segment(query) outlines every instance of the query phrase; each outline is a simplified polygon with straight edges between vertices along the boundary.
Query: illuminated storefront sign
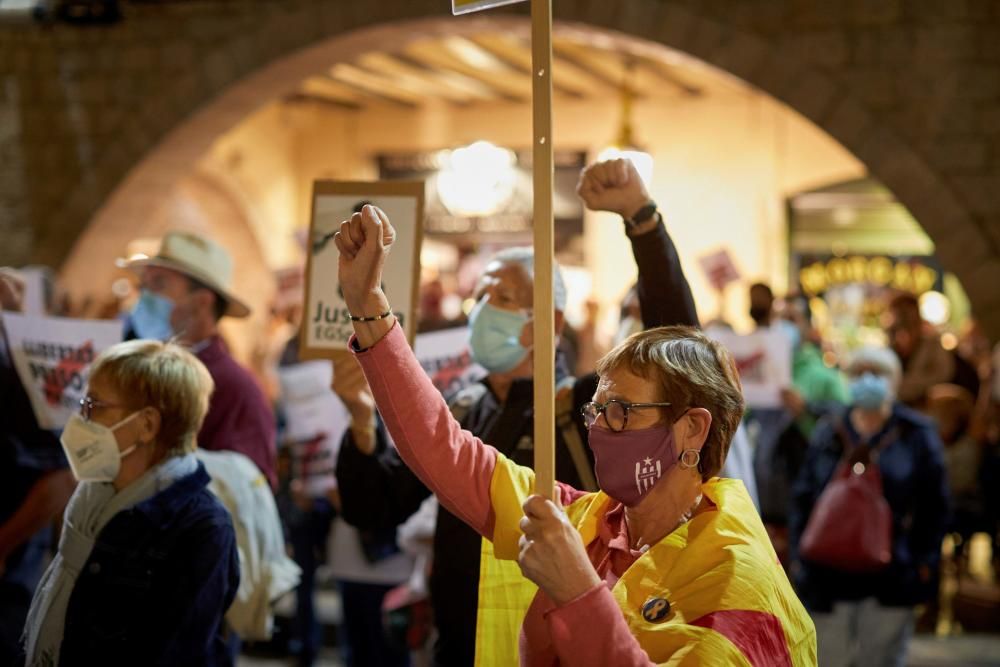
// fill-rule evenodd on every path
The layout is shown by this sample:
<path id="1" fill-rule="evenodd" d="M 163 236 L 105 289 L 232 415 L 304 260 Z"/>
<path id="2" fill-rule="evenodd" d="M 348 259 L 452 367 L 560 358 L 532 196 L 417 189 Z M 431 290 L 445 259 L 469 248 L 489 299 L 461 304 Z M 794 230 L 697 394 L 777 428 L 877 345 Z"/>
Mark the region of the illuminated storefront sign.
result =
<path id="1" fill-rule="evenodd" d="M 830 288 L 850 284 L 866 284 L 909 292 L 919 295 L 936 287 L 940 279 L 940 272 L 915 259 L 899 259 L 883 256 L 851 256 L 833 258 L 812 262 L 799 270 L 799 281 L 805 294 L 810 297 L 821 295 L 827 292 Z"/>

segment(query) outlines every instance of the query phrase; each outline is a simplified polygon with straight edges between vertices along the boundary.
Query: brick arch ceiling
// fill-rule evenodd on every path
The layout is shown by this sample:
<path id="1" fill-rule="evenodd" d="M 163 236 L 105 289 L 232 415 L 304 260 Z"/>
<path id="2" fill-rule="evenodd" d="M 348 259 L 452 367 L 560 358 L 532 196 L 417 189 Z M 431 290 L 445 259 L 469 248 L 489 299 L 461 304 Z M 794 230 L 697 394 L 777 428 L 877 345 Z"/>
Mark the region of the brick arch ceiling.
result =
<path id="1" fill-rule="evenodd" d="M 50 238 L 40 245 L 56 251 L 44 260 L 59 264 L 94 213 L 132 211 L 139 215 L 207 150 L 211 141 L 263 103 L 290 91 L 304 76 L 325 70 L 330 64 L 379 45 L 431 34 L 473 33 L 510 22 L 523 26 L 526 4 L 457 20 L 446 15 L 447 0 L 382 0 L 370 3 L 299 0 L 262 4 L 261 14 L 218 24 L 212 47 L 203 52 L 189 75 L 166 80 L 163 91 L 142 101 L 144 107 L 128 115 L 116 134 L 131 139 L 101 153 L 95 170 L 102 177 L 81 183 L 60 212 L 61 224 L 44 226 L 65 241 Z M 846 68 L 830 62 L 824 49 L 837 47 L 837 18 L 826 17 L 829 28 L 821 32 L 835 43 L 804 47 L 792 13 L 802 2 L 774 0 L 770 17 L 755 15 L 750 2 L 685 2 L 681 0 L 631 0 L 619 4 L 605 0 L 558 0 L 555 4 L 556 22 L 569 29 L 576 25 L 602 29 L 682 51 L 753 84 L 789 105 L 846 146 L 905 204 L 935 242 L 942 264 L 958 276 L 971 298 L 974 309 L 994 339 L 1000 337 L 1000 267 L 1000 219 L 990 219 L 958 193 L 952 176 L 912 146 L 890 117 L 871 106 L 856 77 L 847 76 Z M 844 24 L 841 39 L 849 39 L 856 27 Z M 784 19 L 775 13 L 778 6 L 786 6 Z"/>

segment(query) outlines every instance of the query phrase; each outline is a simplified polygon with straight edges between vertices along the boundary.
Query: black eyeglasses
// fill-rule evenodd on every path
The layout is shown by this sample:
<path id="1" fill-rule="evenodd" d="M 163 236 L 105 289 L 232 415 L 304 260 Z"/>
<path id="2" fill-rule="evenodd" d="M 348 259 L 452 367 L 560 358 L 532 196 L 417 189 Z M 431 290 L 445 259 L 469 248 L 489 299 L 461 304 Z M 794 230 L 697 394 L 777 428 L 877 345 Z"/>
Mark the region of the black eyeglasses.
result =
<path id="1" fill-rule="evenodd" d="M 91 420 L 93 410 L 96 408 L 109 408 L 124 407 L 119 405 L 100 401 L 88 395 L 79 400 L 80 414 L 84 420 L 89 421 Z"/>
<path id="2" fill-rule="evenodd" d="M 626 428 L 629 411 L 635 409 L 669 407 L 673 404 L 669 402 L 643 403 L 633 403 L 616 399 L 612 399 L 603 404 L 593 402 L 589 402 L 582 406 L 581 413 L 588 429 L 592 428 L 600 416 L 603 414 L 608 427 L 612 432 L 621 432 Z"/>

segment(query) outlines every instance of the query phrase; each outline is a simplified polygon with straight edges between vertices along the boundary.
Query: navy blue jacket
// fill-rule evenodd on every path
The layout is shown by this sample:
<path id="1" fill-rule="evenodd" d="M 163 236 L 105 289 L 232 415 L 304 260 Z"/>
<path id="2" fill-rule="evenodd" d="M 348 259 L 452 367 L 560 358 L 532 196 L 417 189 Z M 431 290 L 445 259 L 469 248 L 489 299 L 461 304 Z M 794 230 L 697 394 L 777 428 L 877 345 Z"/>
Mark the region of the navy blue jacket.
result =
<path id="1" fill-rule="evenodd" d="M 883 482 L 883 493 L 891 509 L 893 523 L 892 560 L 887 569 L 876 574 L 864 575 L 852 574 L 813 564 L 798 558 L 798 544 L 817 499 L 830 480 L 845 448 L 837 434 L 836 420 L 841 420 L 853 443 L 863 442 L 847 418 L 847 411 L 819 423 L 812 434 L 811 443 L 799 475 L 793 487 L 789 516 L 790 556 L 799 566 L 794 578 L 799 597 L 810 610 L 822 612 L 830 610 L 834 602 L 874 597 L 884 606 L 911 606 L 928 599 L 936 593 L 936 576 L 948 512 L 948 493 L 943 456 L 943 447 L 932 421 L 897 402 L 886 425 L 865 444 L 874 444 L 892 429 L 898 429 L 898 438 L 885 445 L 879 454 L 878 463 Z M 920 566 L 926 566 L 932 577 L 927 581 L 921 581 L 919 573 Z"/>
<path id="2" fill-rule="evenodd" d="M 100 533 L 93 550 L 76 583 L 68 605 L 64 638 L 60 652 L 60 666 L 92 665 L 209 666 L 230 664 L 221 633 L 224 614 L 234 599 L 240 579 L 235 534 L 228 512 L 206 488 L 211 479 L 200 462 L 196 472 L 179 480 L 151 498 L 115 516 Z"/>

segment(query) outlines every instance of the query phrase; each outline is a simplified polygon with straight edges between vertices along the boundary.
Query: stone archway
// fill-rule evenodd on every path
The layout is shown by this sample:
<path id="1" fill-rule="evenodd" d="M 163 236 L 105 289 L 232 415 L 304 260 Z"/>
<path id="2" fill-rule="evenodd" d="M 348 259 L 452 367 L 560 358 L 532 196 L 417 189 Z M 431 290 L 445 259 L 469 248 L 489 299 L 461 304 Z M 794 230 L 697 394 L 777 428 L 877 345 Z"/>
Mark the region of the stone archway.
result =
<path id="1" fill-rule="evenodd" d="M 623 4 L 598 0 L 558 0 L 555 15 L 561 26 L 588 25 L 683 51 L 755 85 L 804 115 L 852 151 L 910 210 L 935 241 L 942 263 L 961 278 L 977 313 L 994 337 L 1000 337 L 1000 211 L 1000 194 L 994 186 L 998 169 L 975 144 L 1000 118 L 1000 68 L 980 66 L 981 52 L 965 57 L 964 42 L 983 43 L 972 7 L 938 14 L 932 7 L 909 16 L 899 3 L 845 8 L 822 2 L 775 1 L 765 9 L 750 1 L 633 0 Z M 67 198 L 29 197 L 29 215 L 41 232 L 33 247 L 35 259 L 57 265 L 68 252 L 73 239 L 101 206 L 145 209 L 129 199 L 129 191 L 153 193 L 170 183 L 171 172 L 162 165 L 190 166 L 210 140 L 263 102 L 290 89 L 304 69 L 318 71 L 354 51 L 420 31 L 473 31 L 479 22 L 518 21 L 525 7 L 458 20 L 447 17 L 445 0 L 387 0 L 377 3 L 332 3 L 327 0 L 298 0 L 230 10 L 142 8 L 109 32 L 107 44 L 60 26 L 54 35 L 26 38 L 9 49 L 29 44 L 53 50 L 46 59 L 57 71 L 67 58 L 95 68 L 117 48 L 144 39 L 156 48 L 128 46 L 134 61 L 111 67 L 112 76 L 128 64 L 151 76 L 155 90 L 137 85 L 134 98 L 123 94 L 116 125 L 107 132 L 118 140 L 97 146 L 82 128 L 68 128 L 76 150 L 85 142 L 93 154 Z M 49 156 L 38 160 L 26 159 L 28 190 L 41 167 L 52 167 L 58 160 Z M 31 117 L 22 113 L 21 153 L 33 149 Z M 960 56 L 946 63 L 920 54 L 936 47 Z M 82 84 L 76 93 L 83 108 L 97 95 Z M 954 140 L 954 119 L 960 117 L 966 143 Z M 38 72 L 15 61 L 13 71 L 26 83 L 25 71 Z M 108 92 L 109 82 L 94 79 L 94 86 Z M 1000 52 L 983 47 L 988 58 L 1000 58 Z"/>

